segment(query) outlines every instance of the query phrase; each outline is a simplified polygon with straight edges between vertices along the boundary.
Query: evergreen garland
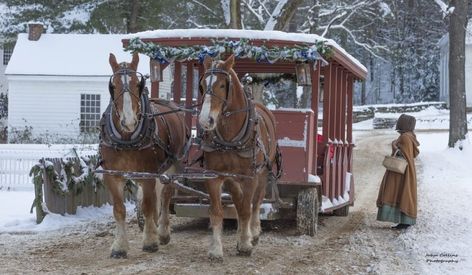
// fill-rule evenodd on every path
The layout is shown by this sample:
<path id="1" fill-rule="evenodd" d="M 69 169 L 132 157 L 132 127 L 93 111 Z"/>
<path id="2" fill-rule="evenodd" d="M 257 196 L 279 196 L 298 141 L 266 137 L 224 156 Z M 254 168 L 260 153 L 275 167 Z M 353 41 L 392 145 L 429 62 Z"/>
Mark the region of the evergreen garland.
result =
<path id="1" fill-rule="evenodd" d="M 61 159 L 59 160 L 60 168 L 59 174 L 55 169 L 54 165 L 50 160 L 41 159 L 38 164 L 34 165 L 30 170 L 30 174 L 33 178 L 33 183 L 35 187 L 35 197 L 30 211 L 32 214 L 33 208 L 36 208 L 36 222 L 40 224 L 48 212 L 47 208 L 43 202 L 43 185 L 45 180 L 48 180 L 52 185 L 52 189 L 54 193 L 64 196 L 71 192 L 73 195 L 78 195 L 83 191 L 85 186 L 91 185 L 95 187 L 95 191 L 103 186 L 102 178 L 97 174 L 93 173 L 93 170 L 96 166 L 99 159 L 98 155 L 88 157 L 79 157 L 74 148 L 74 150 L 76 157 L 65 160 Z M 74 167 L 78 167 L 80 167 L 78 172 Z"/>
<path id="2" fill-rule="evenodd" d="M 44 218 L 48 212 L 43 205 L 43 192 L 42 188 L 43 184 L 43 175 L 44 171 L 47 171 L 47 168 L 44 164 L 45 162 L 43 158 L 38 164 L 32 167 L 29 174 L 33 179 L 34 188 L 35 192 L 35 197 L 29 213 L 33 213 L 33 208 L 36 208 L 36 220 L 37 224 L 41 223 Z"/>
<path id="3" fill-rule="evenodd" d="M 291 47 L 268 47 L 264 45 L 258 46 L 250 44 L 249 39 L 240 39 L 239 41 L 229 40 L 221 40 L 223 41 L 212 40 L 213 45 L 199 45 L 176 47 L 158 45 L 152 42 L 144 42 L 138 37 L 129 40 L 129 44 L 124 50 L 145 54 L 163 64 L 167 64 L 176 61 L 198 60 L 201 64 L 206 56 L 218 57 L 222 54 L 227 53 L 232 53 L 238 58 L 247 58 L 254 59 L 258 62 L 263 62 L 274 63 L 280 60 L 288 60 L 300 62 L 315 61 L 319 60 L 325 64 L 327 64 L 324 58 L 330 58 L 332 54 L 332 48 L 326 45 L 324 41 L 318 41 L 313 45 L 306 45 L 304 46 L 298 45 Z"/>

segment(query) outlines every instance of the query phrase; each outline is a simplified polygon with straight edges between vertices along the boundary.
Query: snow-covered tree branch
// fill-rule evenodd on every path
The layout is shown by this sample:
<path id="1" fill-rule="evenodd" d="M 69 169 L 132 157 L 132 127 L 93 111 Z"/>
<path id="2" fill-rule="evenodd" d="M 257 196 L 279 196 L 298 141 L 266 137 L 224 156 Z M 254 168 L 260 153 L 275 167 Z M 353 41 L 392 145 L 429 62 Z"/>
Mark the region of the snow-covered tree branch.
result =
<path id="1" fill-rule="evenodd" d="M 439 7 L 443 15 L 443 17 L 447 17 L 449 15 L 453 13 L 455 8 L 454 7 L 450 7 L 445 3 L 441 0 L 433 0 Z"/>

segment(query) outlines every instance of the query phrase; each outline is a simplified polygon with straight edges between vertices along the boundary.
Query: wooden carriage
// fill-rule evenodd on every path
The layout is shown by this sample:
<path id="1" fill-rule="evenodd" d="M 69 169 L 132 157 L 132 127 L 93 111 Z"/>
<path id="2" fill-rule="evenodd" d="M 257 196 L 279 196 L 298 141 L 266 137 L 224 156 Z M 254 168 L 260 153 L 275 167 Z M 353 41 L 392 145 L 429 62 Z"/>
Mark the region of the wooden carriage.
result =
<path id="1" fill-rule="evenodd" d="M 200 58 L 205 54 L 214 54 L 215 44 L 224 57 L 228 52 L 228 47 L 241 42 L 268 52 L 257 58 L 237 58 L 234 68 L 240 78 L 246 74 L 271 73 L 298 75 L 298 79 L 304 79 L 311 88 L 311 105 L 306 109 L 283 109 L 273 110 L 277 123 L 277 136 L 283 159 L 283 175 L 277 183 L 276 188 L 269 191 L 261 209 L 261 219 L 296 218 L 303 221 L 307 216 L 311 219 L 318 216 L 318 212 L 348 215 L 349 206 L 354 204 L 353 155 L 352 123 L 353 89 L 353 82 L 366 79 L 367 69 L 333 41 L 323 39 L 315 35 L 278 32 L 233 30 L 158 30 L 130 35 L 128 39 L 123 40 L 124 46 L 131 50 L 151 55 L 151 97 L 158 97 L 162 70 L 168 65 L 168 60 L 173 66 L 172 100 L 183 106 L 189 106 L 200 100 L 198 90 L 198 80 L 204 73 Z M 173 200 L 173 209 L 178 216 L 208 217 L 208 200 L 200 196 L 179 192 Z M 271 55 L 270 49 L 303 49 L 316 49 L 323 52 L 316 57 L 303 61 Z M 186 123 L 197 132 L 196 114 L 186 113 Z M 235 217 L 235 208 L 228 202 L 225 206 L 225 218 Z M 198 153 L 198 145 L 196 139 L 190 154 L 190 160 Z M 316 229 L 316 222 L 304 229 L 305 233 L 313 234 Z M 169 53 L 174 53 L 175 57 L 170 57 Z M 186 184 L 192 184 L 188 178 Z M 155 49 L 159 49 L 158 56 Z"/>

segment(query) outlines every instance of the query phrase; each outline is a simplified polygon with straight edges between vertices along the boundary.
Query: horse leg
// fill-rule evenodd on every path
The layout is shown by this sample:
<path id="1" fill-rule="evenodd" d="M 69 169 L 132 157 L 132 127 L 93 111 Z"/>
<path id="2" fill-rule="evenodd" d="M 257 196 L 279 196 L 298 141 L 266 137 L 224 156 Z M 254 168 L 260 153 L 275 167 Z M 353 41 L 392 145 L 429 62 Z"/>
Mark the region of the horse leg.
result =
<path id="1" fill-rule="evenodd" d="M 155 187 L 156 198 L 156 202 L 155 204 L 156 210 L 154 213 L 154 221 L 156 225 L 157 226 L 158 226 L 158 222 L 161 209 L 161 207 L 163 184 L 162 185 L 159 179 L 156 179 L 155 182 L 156 182 Z M 159 228 L 158 231 L 159 233 Z"/>
<path id="2" fill-rule="evenodd" d="M 168 185 L 164 185 L 162 192 L 162 200 L 161 211 L 159 217 L 158 227 L 159 237 L 160 244 L 165 245 L 169 243 L 170 241 L 170 210 L 169 212 L 170 203 L 172 196 L 174 192 L 174 188 L 172 186 Z"/>
<path id="3" fill-rule="evenodd" d="M 242 191 L 241 187 L 239 183 L 234 181 L 235 180 L 228 180 L 228 184 L 230 195 L 231 193 L 231 198 L 233 202 L 238 213 L 241 211 L 243 194 Z M 238 237 L 241 230 L 240 224 L 238 219 L 238 226 L 237 231 Z"/>
<path id="4" fill-rule="evenodd" d="M 260 207 L 265 195 L 268 173 L 265 169 L 257 177 L 257 185 L 252 201 L 251 227 L 252 239 L 252 245 L 254 246 L 258 244 L 259 238 L 261 232 L 260 211 Z"/>
<path id="5" fill-rule="evenodd" d="M 223 210 L 221 200 L 221 191 L 223 180 L 219 179 L 214 179 L 206 181 L 206 187 L 208 191 L 210 198 L 210 207 L 209 211 L 210 221 L 213 233 L 213 234 L 209 250 L 209 256 L 210 260 L 215 260 L 219 261 L 223 260 L 223 251 L 221 239 L 222 230 L 223 222 Z"/>
<path id="6" fill-rule="evenodd" d="M 245 180 L 241 181 L 241 185 L 243 193 L 242 202 L 240 207 L 240 211 L 238 211 L 238 217 L 239 237 L 237 245 L 238 254 L 245 256 L 250 256 L 252 252 L 253 246 L 251 242 L 252 240 L 252 235 L 250 226 L 251 212 L 251 204 L 253 197 L 255 189 L 255 180 Z"/>
<path id="7" fill-rule="evenodd" d="M 160 188 L 161 188 L 160 192 L 162 201 L 160 205 L 160 210 L 158 220 L 158 230 L 159 240 L 161 245 L 167 245 L 170 241 L 170 202 L 172 197 L 174 193 L 174 188 L 168 184 L 164 185 L 159 182 Z M 174 174 L 178 169 L 173 164 L 165 173 Z"/>
<path id="8" fill-rule="evenodd" d="M 126 211 L 124 203 L 124 181 L 122 177 L 108 175 L 104 175 L 104 181 L 106 184 L 112 197 L 113 203 L 113 212 L 116 223 L 115 238 L 111 248 L 111 258 L 126 258 L 129 247 L 126 231 L 126 225 L 125 221 L 126 217 Z"/>
<path id="9" fill-rule="evenodd" d="M 142 209 L 145 221 L 144 225 L 143 236 L 143 251 L 148 252 L 156 252 L 158 249 L 158 241 L 157 227 L 155 221 L 155 216 L 157 196 L 156 197 L 155 187 L 156 183 L 155 180 L 139 180 L 142 187 L 143 193 Z"/>

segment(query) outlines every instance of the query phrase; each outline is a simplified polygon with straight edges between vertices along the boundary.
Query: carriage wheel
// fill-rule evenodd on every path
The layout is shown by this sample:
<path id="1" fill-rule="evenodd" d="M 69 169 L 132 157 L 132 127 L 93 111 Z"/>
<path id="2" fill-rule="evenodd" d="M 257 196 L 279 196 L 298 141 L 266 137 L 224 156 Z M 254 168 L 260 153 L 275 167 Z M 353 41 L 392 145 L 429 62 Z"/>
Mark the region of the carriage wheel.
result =
<path id="1" fill-rule="evenodd" d="M 299 233 L 311 236 L 315 235 L 317 231 L 318 220 L 319 206 L 319 201 L 317 192 L 317 188 L 307 188 L 298 192 L 297 209 L 297 229 Z"/>
<path id="2" fill-rule="evenodd" d="M 344 217 L 349 215 L 349 210 L 350 206 L 348 205 L 345 206 L 335 210 L 333 210 L 333 214 L 337 216 L 342 216 Z"/>

